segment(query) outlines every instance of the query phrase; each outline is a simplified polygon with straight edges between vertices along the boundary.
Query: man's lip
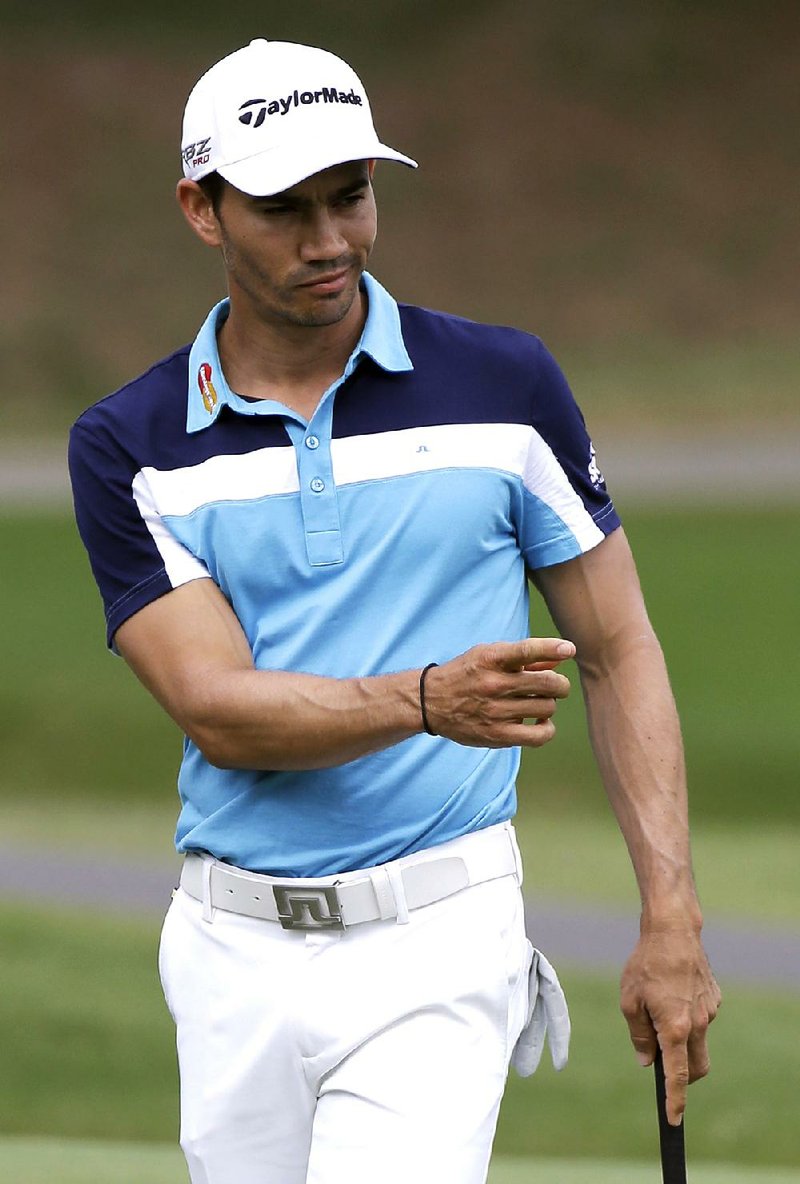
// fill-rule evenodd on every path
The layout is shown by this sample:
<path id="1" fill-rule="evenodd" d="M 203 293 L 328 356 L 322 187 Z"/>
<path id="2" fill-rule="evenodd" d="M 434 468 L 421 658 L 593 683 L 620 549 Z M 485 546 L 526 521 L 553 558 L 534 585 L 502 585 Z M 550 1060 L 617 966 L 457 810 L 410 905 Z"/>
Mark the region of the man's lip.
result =
<path id="1" fill-rule="evenodd" d="M 343 284 L 350 272 L 351 268 L 347 267 L 338 271 L 327 274 L 306 282 L 300 285 L 300 287 L 318 290 L 330 291 L 334 291 Z"/>

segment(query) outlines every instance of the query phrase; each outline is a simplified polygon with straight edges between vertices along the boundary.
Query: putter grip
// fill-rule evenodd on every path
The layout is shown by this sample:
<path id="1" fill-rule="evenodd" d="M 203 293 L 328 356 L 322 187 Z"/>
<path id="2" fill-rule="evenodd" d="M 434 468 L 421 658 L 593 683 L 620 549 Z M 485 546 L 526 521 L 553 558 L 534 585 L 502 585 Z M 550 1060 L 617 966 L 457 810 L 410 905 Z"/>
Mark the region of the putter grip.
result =
<path id="1" fill-rule="evenodd" d="M 659 1047 L 654 1063 L 655 1082 L 659 1128 L 660 1148 L 663 1184 L 687 1184 L 685 1152 L 684 1129 L 683 1120 L 678 1127 L 672 1125 L 667 1121 L 666 1104 L 666 1090 L 662 1054 Z"/>

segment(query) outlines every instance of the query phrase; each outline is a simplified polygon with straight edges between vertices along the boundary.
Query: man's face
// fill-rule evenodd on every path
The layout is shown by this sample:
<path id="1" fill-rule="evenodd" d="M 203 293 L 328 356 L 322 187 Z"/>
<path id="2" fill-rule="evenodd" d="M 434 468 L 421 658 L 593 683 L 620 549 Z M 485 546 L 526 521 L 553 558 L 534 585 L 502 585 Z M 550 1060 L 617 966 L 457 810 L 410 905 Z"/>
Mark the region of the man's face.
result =
<path id="1" fill-rule="evenodd" d="M 244 302 L 259 320 L 272 324 L 319 327 L 340 322 L 350 310 L 358 292 L 359 281 L 376 237 L 377 219 L 369 161 L 344 163 L 316 174 L 280 194 L 267 197 L 250 197 L 226 184 L 218 212 L 220 242 L 232 297 Z"/>

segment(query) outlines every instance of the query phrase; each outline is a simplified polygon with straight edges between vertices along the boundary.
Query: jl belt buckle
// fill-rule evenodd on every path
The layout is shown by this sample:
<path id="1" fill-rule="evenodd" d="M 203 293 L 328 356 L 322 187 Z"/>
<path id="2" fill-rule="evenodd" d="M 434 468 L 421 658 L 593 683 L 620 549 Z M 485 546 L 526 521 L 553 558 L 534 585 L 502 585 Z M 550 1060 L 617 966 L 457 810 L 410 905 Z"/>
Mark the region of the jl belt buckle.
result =
<path id="1" fill-rule="evenodd" d="M 326 930 L 344 930 L 345 926 L 341 912 L 341 907 L 336 886 L 315 888 L 311 887 L 286 885 L 273 885 L 273 891 L 281 925 L 284 929 L 309 931 Z"/>

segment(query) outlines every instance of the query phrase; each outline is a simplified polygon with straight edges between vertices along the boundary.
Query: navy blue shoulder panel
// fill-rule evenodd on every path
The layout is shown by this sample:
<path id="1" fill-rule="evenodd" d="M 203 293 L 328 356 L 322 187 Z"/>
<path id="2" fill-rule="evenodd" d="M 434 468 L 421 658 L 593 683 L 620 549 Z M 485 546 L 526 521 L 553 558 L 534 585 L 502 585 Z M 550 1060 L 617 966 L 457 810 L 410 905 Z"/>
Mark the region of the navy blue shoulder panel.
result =
<path id="1" fill-rule="evenodd" d="M 143 519 L 132 489 L 136 474 L 146 467 L 168 470 L 194 465 L 218 454 L 240 454 L 270 445 L 289 446 L 290 442 L 281 421 L 273 417 L 237 416 L 223 408 L 214 424 L 195 434 L 186 433 L 188 346 L 157 363 L 143 375 L 86 410 L 73 427 L 70 435 L 69 462 L 76 518 L 105 606 L 109 645 L 116 629 L 132 614 L 173 587 L 157 545 Z"/>
<path id="2" fill-rule="evenodd" d="M 467 423 L 511 423 L 531 425 L 548 444 L 590 513 L 609 530 L 618 524 L 604 483 L 597 476 L 593 450 L 584 420 L 560 367 L 540 339 L 519 329 L 483 324 L 414 306 L 399 305 L 403 339 L 415 369 L 411 371 L 383 375 L 376 381 L 378 366 L 366 357 L 336 396 L 333 435 L 342 437 L 422 426 Z"/>
<path id="3" fill-rule="evenodd" d="M 538 340 L 518 330 L 479 324 L 457 317 L 407 305 L 399 305 L 402 333 L 414 370 L 389 375 L 375 387 L 377 365 L 368 358 L 363 358 L 353 376 L 337 395 L 333 435 L 344 436 L 444 424 L 492 422 L 530 423 L 530 408 L 537 367 Z"/>
<path id="4" fill-rule="evenodd" d="M 167 470 L 196 464 L 219 454 L 240 455 L 261 447 L 289 445 L 290 441 L 281 422 L 273 417 L 236 415 L 223 406 L 215 423 L 201 431 L 190 434 L 186 432 L 188 361 L 191 346 L 187 345 L 157 363 L 143 374 L 88 409 L 78 420 L 73 430 L 115 442 L 118 462 L 127 464 L 131 477 L 144 466 Z"/>

